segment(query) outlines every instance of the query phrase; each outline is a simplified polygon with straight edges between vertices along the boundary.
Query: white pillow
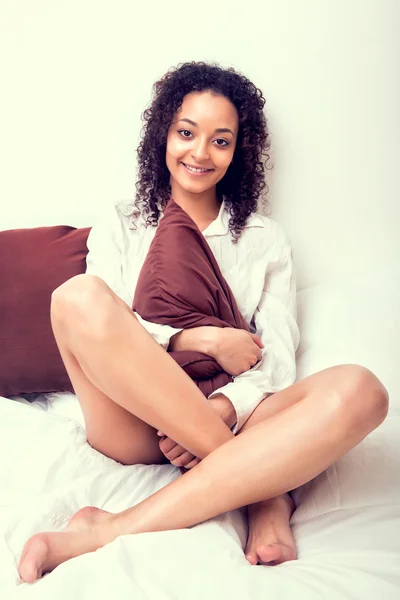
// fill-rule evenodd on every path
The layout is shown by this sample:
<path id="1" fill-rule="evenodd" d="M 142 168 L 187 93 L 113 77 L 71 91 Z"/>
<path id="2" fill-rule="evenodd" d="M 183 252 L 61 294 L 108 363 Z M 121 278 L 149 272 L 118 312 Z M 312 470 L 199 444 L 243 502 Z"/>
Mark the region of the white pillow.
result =
<path id="1" fill-rule="evenodd" d="M 298 319 L 301 335 L 300 344 L 297 353 L 297 371 L 299 379 L 333 365 L 347 363 L 360 364 L 368 368 L 379 377 L 388 390 L 390 397 L 390 410 L 400 415 L 400 353 L 399 349 L 400 335 L 400 267 L 351 278 L 347 277 L 342 279 L 305 288 L 298 293 Z"/>
<path id="2" fill-rule="evenodd" d="M 339 510 L 338 520 L 345 509 L 357 511 L 362 508 L 397 505 L 400 492 L 400 447 L 398 443 L 400 431 L 400 354 L 399 350 L 400 332 L 400 269 L 387 269 L 377 273 L 316 285 L 298 292 L 298 319 L 301 332 L 301 342 L 297 352 L 298 366 L 298 380 L 330 366 L 346 363 L 361 364 L 375 373 L 387 388 L 390 396 L 390 412 L 385 422 L 362 442 L 311 482 L 295 491 L 295 498 L 299 508 L 294 518 L 297 523 Z M 348 524 L 351 533 L 351 519 Z"/>

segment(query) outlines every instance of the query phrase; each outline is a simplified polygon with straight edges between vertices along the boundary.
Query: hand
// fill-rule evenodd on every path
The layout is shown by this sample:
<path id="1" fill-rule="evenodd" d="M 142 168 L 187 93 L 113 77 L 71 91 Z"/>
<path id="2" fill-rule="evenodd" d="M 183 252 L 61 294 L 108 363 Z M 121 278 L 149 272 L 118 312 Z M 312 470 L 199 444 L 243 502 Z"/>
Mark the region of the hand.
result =
<path id="1" fill-rule="evenodd" d="M 160 438 L 159 445 L 160 449 L 164 455 L 173 465 L 188 470 L 197 465 L 201 460 L 179 445 L 170 438 L 166 436 L 160 431 L 156 432 Z M 236 412 L 230 400 L 222 394 L 219 394 L 208 401 L 212 407 L 230 429 L 236 421 Z"/>
<path id="2" fill-rule="evenodd" d="M 161 451 L 168 460 L 175 466 L 190 469 L 197 465 L 201 460 L 179 445 L 160 431 L 156 432 L 160 437 L 159 446 Z"/>
<path id="3" fill-rule="evenodd" d="M 169 350 L 181 351 L 179 350 L 197 351 L 212 357 L 218 362 L 225 371 L 234 376 L 236 376 L 248 370 L 258 362 L 262 356 L 260 350 L 264 347 L 259 336 L 242 329 L 226 328 L 222 328 L 210 326 L 203 326 L 196 328 L 186 329 L 171 337 L 169 346 Z"/>
<path id="4" fill-rule="evenodd" d="M 248 370 L 256 364 L 262 357 L 261 350 L 264 346 L 259 336 L 242 329 L 226 328 L 214 328 L 215 332 L 216 340 L 214 347 L 210 350 L 209 355 L 213 357 L 227 373 L 236 376 Z"/>

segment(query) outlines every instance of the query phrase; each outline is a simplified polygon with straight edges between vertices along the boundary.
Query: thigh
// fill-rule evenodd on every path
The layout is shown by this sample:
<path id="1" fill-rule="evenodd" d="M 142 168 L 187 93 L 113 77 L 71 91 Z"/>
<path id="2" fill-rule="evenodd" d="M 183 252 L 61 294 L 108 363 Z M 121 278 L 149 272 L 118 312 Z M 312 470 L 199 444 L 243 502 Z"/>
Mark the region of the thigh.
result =
<path id="1" fill-rule="evenodd" d="M 306 396 L 312 394 L 322 402 L 328 393 L 338 393 L 342 395 L 346 394 L 356 379 L 363 375 L 368 370 L 358 365 L 348 364 L 343 364 L 324 369 L 305 378 L 278 392 L 276 392 L 268 396 L 260 403 L 241 429 L 243 431 L 262 421 L 267 419 L 284 410 L 301 400 Z"/>
<path id="2" fill-rule="evenodd" d="M 159 464 L 167 462 L 159 447 L 159 438 L 155 429 L 125 409 L 114 402 L 97 388 L 86 376 L 75 357 L 62 344 L 58 338 L 59 349 L 84 415 L 88 443 L 95 449 L 105 455 L 125 465 L 136 464 Z"/>
<path id="3" fill-rule="evenodd" d="M 85 289 L 91 293 L 90 301 L 93 301 L 93 294 L 98 301 L 101 297 L 111 299 L 123 310 L 128 310 L 127 306 L 100 278 L 83 275 L 72 279 L 61 286 L 66 292 L 67 303 L 60 305 L 56 289 L 56 307 L 52 306 L 52 327 L 61 356 L 77 396 L 84 415 L 88 442 L 94 448 L 105 455 L 123 464 L 159 464 L 167 461 L 159 448 L 159 438 L 155 429 L 116 403 L 95 386 L 83 370 L 78 360 L 70 349 L 70 341 L 74 334 L 74 330 L 70 325 L 76 316 L 74 312 L 68 313 L 68 292 L 77 306 L 85 300 Z M 88 282 L 88 287 L 82 284 Z M 65 318 L 69 314 L 69 320 Z"/>

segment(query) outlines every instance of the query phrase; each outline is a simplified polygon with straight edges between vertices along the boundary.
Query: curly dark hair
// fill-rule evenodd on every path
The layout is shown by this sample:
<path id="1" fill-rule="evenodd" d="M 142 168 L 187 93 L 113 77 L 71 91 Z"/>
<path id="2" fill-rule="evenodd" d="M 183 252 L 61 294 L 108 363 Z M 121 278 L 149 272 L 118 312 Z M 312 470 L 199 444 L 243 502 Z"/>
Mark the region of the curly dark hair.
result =
<path id="1" fill-rule="evenodd" d="M 238 113 L 239 123 L 238 137 L 232 162 L 224 176 L 217 184 L 216 191 L 219 198 L 223 195 L 230 214 L 229 227 L 234 242 L 238 240 L 250 214 L 256 211 L 259 199 L 267 206 L 266 193 L 264 199 L 260 195 L 265 188 L 268 193 L 268 186 L 265 180 L 265 168 L 270 157 L 268 153 L 270 146 L 266 117 L 263 112 L 265 101 L 261 91 L 248 79 L 233 68 L 222 68 L 215 63 L 209 64 L 202 62 L 187 62 L 170 69 L 164 76 L 153 84 L 153 99 L 150 107 L 145 110 L 141 116 L 144 123 L 141 133 L 141 141 L 137 149 L 138 161 L 138 179 L 136 183 L 136 193 L 135 204 L 146 218 L 146 223 L 157 226 L 160 215 L 160 207 L 164 209 L 171 195 L 170 177 L 165 158 L 168 132 L 174 116 L 181 106 L 185 96 L 192 92 L 210 91 L 226 97 L 235 107 Z"/>

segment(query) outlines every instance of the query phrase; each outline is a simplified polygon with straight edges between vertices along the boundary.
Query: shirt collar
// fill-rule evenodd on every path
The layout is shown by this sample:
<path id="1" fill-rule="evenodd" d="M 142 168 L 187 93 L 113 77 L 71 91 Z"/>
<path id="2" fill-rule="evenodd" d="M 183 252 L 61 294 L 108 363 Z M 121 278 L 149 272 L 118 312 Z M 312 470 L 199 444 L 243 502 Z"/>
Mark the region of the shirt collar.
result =
<path id="1" fill-rule="evenodd" d="M 218 215 L 215 220 L 211 222 L 203 232 L 204 237 L 221 236 L 229 234 L 229 221 L 230 215 L 224 198 L 223 198 Z M 140 216 L 140 220 L 139 222 L 147 228 L 148 224 L 145 218 L 141 213 L 140 209 L 131 203 L 127 205 L 122 201 L 120 204 L 120 209 L 123 215 L 130 217 L 130 229 L 137 229 L 138 221 Z M 256 213 L 252 213 L 248 218 L 246 223 L 245 228 L 254 227 L 264 227 L 264 221 L 261 216 Z M 162 208 L 160 204 L 159 208 L 162 216 Z"/>
<path id="2" fill-rule="evenodd" d="M 210 223 L 206 229 L 202 232 L 205 237 L 220 236 L 229 234 L 229 221 L 230 215 L 226 204 L 223 198 L 221 205 L 218 215 L 215 220 Z M 248 218 L 246 223 L 245 228 L 252 227 L 264 227 L 264 222 L 261 216 L 256 213 L 252 213 Z"/>

